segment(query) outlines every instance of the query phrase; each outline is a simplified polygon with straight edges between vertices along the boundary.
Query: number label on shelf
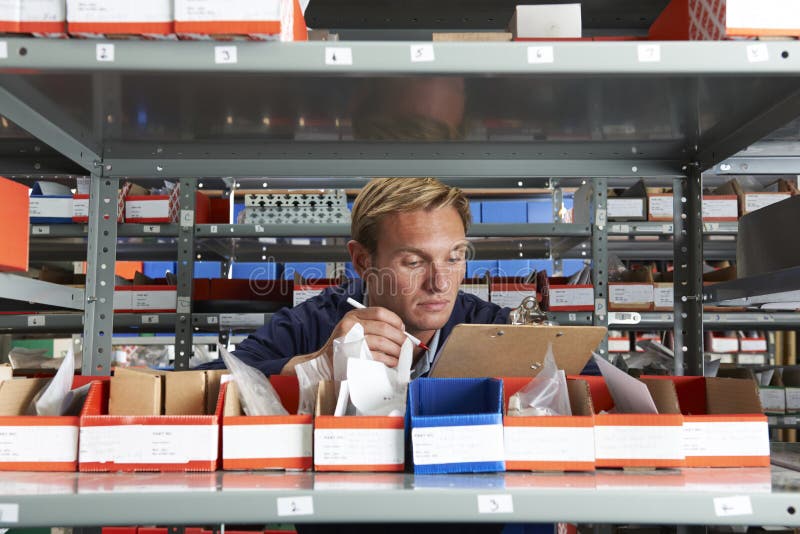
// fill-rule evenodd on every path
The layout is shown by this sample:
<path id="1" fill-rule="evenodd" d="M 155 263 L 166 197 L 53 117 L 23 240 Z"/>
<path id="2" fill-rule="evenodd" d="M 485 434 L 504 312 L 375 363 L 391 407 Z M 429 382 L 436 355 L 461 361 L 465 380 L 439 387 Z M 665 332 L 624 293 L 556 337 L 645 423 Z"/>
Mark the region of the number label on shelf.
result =
<path id="1" fill-rule="evenodd" d="M 325 65 L 353 65 L 352 49 L 348 47 L 325 47 Z"/>
<path id="2" fill-rule="evenodd" d="M 4 523 L 8 524 L 13 523 L 18 523 L 19 519 L 19 505 L 14 503 L 0 503 L 0 523 Z"/>
<path id="3" fill-rule="evenodd" d="M 640 44 L 637 48 L 638 62 L 661 62 L 661 54 L 660 45 L 656 44 Z"/>
<path id="4" fill-rule="evenodd" d="M 481 514 L 494 514 L 513 513 L 513 499 L 511 495 L 501 495 L 478 495 L 478 512 Z"/>
<path id="5" fill-rule="evenodd" d="M 304 496 L 300 497 L 285 497 L 277 498 L 277 516 L 289 516 L 310 515 L 314 515 L 313 501 L 313 497 L 309 496 Z"/>
<path id="6" fill-rule="evenodd" d="M 672 234 L 674 233 L 674 229 L 672 224 L 663 224 L 661 230 L 662 234 Z"/>
<path id="7" fill-rule="evenodd" d="M 192 227 L 194 224 L 194 210 L 182 209 L 181 214 L 180 221 L 181 227 Z"/>
<path id="8" fill-rule="evenodd" d="M 609 324 L 639 324 L 641 321 L 641 315 L 637 312 L 609 312 Z"/>
<path id="9" fill-rule="evenodd" d="M 238 55 L 237 46 L 214 46 L 214 59 L 216 64 L 236 64 L 238 61 Z"/>
<path id="10" fill-rule="evenodd" d="M 733 496 L 729 497 L 722 497 L 714 498 L 714 507 L 716 516 L 720 517 L 725 516 L 748 515 L 752 515 L 753 513 L 752 504 L 749 496 Z"/>
<path id="11" fill-rule="evenodd" d="M 45 326 L 46 322 L 46 317 L 41 315 L 35 315 L 27 317 L 27 322 L 29 327 L 40 327 Z"/>
<path id="12" fill-rule="evenodd" d="M 207 324 L 211 325 L 215 325 L 219 323 L 219 319 L 218 316 L 209 316 L 207 319 Z"/>
<path id="13" fill-rule="evenodd" d="M 766 44 L 762 43 L 758 44 L 747 45 L 747 58 L 750 63 L 765 62 L 769 61 L 769 54 L 768 49 Z"/>
<path id="14" fill-rule="evenodd" d="M 410 47 L 411 62 L 431 62 L 435 61 L 434 49 L 432 44 L 412 44 Z"/>
<path id="15" fill-rule="evenodd" d="M 158 225 L 145 225 L 143 228 L 143 232 L 146 233 L 160 233 L 161 229 L 162 228 Z"/>
<path id="16" fill-rule="evenodd" d="M 537 64 L 554 63 L 554 48 L 551 46 L 530 46 L 527 50 L 527 58 L 529 64 Z"/>
<path id="17" fill-rule="evenodd" d="M 577 314 L 573 313 L 569 313 L 568 318 L 571 322 L 577 321 Z"/>
<path id="18" fill-rule="evenodd" d="M 264 226 L 260 225 L 255 225 L 254 228 L 254 232 L 258 234 L 263 234 L 265 233 L 265 229 Z"/>
<path id="19" fill-rule="evenodd" d="M 218 226 L 216 225 L 212 225 L 210 228 L 210 233 L 214 234 L 218 233 Z"/>
<path id="20" fill-rule="evenodd" d="M 37 225 L 33 225 L 35 226 L 32 226 L 31 231 L 32 235 L 46 235 L 50 234 L 50 226 Z"/>
<path id="21" fill-rule="evenodd" d="M 7 42 L 3 41 L 0 41 L 0 59 L 6 59 L 8 56 L 8 51 Z"/>
<path id="22" fill-rule="evenodd" d="M 159 316 L 157 315 L 143 315 L 141 318 L 141 324 L 158 324 L 159 322 Z"/>
<path id="23" fill-rule="evenodd" d="M 99 62 L 115 62 L 115 45 L 110 43 L 97 43 L 96 46 L 96 60 Z"/>

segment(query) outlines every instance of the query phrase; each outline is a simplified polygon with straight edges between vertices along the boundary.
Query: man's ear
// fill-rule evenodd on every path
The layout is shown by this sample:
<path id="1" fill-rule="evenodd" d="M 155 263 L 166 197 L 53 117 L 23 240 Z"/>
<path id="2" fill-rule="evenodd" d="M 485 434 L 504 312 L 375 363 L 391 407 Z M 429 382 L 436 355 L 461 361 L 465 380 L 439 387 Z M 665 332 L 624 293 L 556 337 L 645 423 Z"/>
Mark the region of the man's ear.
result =
<path id="1" fill-rule="evenodd" d="M 372 265 L 372 256 L 366 248 L 360 243 L 354 240 L 350 240 L 347 245 L 351 260 L 355 270 L 359 277 L 364 278 L 364 274 Z"/>

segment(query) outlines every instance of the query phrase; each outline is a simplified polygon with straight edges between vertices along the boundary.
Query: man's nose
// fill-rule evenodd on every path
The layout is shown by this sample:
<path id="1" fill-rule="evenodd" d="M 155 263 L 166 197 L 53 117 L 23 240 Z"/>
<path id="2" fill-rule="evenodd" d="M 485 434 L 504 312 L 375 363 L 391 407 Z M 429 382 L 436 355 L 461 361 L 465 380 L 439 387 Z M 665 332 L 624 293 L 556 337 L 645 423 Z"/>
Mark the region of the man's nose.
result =
<path id="1" fill-rule="evenodd" d="M 430 291 L 439 293 L 444 292 L 448 289 L 448 286 L 451 282 L 449 277 L 451 268 L 450 264 L 433 262 L 430 265 L 430 269 L 428 279 L 428 285 Z"/>

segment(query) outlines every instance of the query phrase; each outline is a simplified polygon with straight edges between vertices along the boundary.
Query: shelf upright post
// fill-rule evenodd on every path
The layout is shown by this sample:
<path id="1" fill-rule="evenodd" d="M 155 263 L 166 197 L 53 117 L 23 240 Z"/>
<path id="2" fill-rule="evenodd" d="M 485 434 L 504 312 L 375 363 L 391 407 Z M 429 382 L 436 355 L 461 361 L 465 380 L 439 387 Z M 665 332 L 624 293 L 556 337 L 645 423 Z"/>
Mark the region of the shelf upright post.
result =
<path id="1" fill-rule="evenodd" d="M 175 357 L 174 366 L 175 370 L 188 370 L 192 351 L 192 321 L 191 314 L 194 268 L 194 241 L 195 207 L 196 179 L 181 178 L 179 182 L 180 186 L 180 207 L 178 237 L 177 279 L 178 277 L 177 294 L 175 344 Z"/>
<path id="2" fill-rule="evenodd" d="M 704 363 L 702 290 L 703 243 L 702 238 L 702 182 L 701 173 L 697 164 L 693 163 L 686 167 L 687 175 L 683 178 L 675 178 L 673 184 L 674 210 L 674 335 L 675 375 L 683 375 L 702 376 Z"/>
<path id="3" fill-rule="evenodd" d="M 557 224 L 562 222 L 560 218 L 560 212 L 563 201 L 563 191 L 560 185 L 560 181 L 557 177 L 550 180 L 550 184 L 552 191 L 552 217 L 553 223 Z M 553 264 L 553 276 L 559 276 L 563 274 L 563 260 L 560 253 L 551 256 Z"/>
<path id="4" fill-rule="evenodd" d="M 593 324 L 598 326 L 608 327 L 607 303 L 608 257 L 607 236 L 608 232 L 607 223 L 607 178 L 595 178 L 593 182 L 594 214 L 592 228 L 592 277 L 594 289 L 594 296 L 595 304 Z M 606 336 L 598 347 L 597 353 L 608 359 L 608 340 Z"/>
<path id="5" fill-rule="evenodd" d="M 103 172 L 110 171 L 110 166 L 99 165 L 96 171 L 91 174 L 87 245 L 86 298 L 84 313 L 82 375 L 109 375 L 111 370 L 111 356 L 114 310 L 114 287 L 116 254 L 119 178 L 103 177 Z"/>

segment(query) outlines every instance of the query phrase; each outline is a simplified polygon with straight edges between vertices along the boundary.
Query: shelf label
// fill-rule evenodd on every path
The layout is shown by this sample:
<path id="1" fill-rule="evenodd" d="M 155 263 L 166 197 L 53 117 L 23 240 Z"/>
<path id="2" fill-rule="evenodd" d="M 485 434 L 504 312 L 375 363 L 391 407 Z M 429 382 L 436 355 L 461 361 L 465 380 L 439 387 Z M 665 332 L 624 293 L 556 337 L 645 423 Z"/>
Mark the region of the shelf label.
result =
<path id="1" fill-rule="evenodd" d="M 96 60 L 99 62 L 115 62 L 115 45 L 110 43 L 96 43 Z"/>
<path id="2" fill-rule="evenodd" d="M 512 513 L 514 512 L 513 503 L 513 499 L 511 495 L 504 495 L 478 495 L 478 512 L 481 514 L 493 514 Z"/>
<path id="3" fill-rule="evenodd" d="M 209 316 L 207 319 L 207 324 L 212 325 L 218 324 L 219 323 L 219 319 L 218 316 Z"/>
<path id="4" fill-rule="evenodd" d="M 46 317 L 42 315 L 34 315 L 28 317 L 27 322 L 29 327 L 36 327 L 45 326 L 46 322 Z"/>
<path id="5" fill-rule="evenodd" d="M 158 324 L 159 322 L 159 316 L 157 315 L 143 315 L 141 318 L 141 324 Z"/>
<path id="6" fill-rule="evenodd" d="M 194 224 L 194 210 L 183 209 L 181 212 L 181 217 L 180 219 L 181 223 L 181 227 L 192 227 Z"/>
<path id="7" fill-rule="evenodd" d="M 32 235 L 46 235 L 50 234 L 50 226 L 35 225 L 31 227 L 31 231 Z"/>
<path id="8" fill-rule="evenodd" d="M 747 58 L 750 63 L 764 62 L 769 61 L 769 56 L 768 49 L 766 44 L 760 43 L 762 44 L 753 44 L 747 46 Z"/>
<path id="9" fill-rule="evenodd" d="M 259 327 L 264 325 L 265 318 L 263 313 L 250 313 L 240 314 L 226 313 L 219 316 L 220 325 L 224 327 Z"/>
<path id="10" fill-rule="evenodd" d="M 784 416 L 783 420 L 783 424 L 789 426 L 787 425 L 792 425 L 792 426 L 797 424 L 797 417 L 793 416 Z"/>
<path id="11" fill-rule="evenodd" d="M 146 233 L 160 233 L 161 229 L 162 228 L 158 225 L 147 225 L 143 226 L 143 232 Z"/>
<path id="12" fill-rule="evenodd" d="M 325 64 L 338 66 L 341 65 L 353 65 L 352 49 L 348 47 L 325 47 Z"/>
<path id="13" fill-rule="evenodd" d="M 607 220 L 607 210 L 599 207 L 596 211 L 595 225 L 599 227 L 605 227 Z"/>
<path id="14" fill-rule="evenodd" d="M 431 62 L 435 61 L 434 49 L 432 44 L 412 44 L 410 47 L 411 62 Z"/>
<path id="15" fill-rule="evenodd" d="M 234 64 L 238 62 L 237 46 L 214 46 L 214 59 L 216 64 Z"/>
<path id="16" fill-rule="evenodd" d="M 663 234 L 673 234 L 674 232 L 673 224 L 663 224 L 661 230 Z"/>
<path id="17" fill-rule="evenodd" d="M 661 54 L 660 45 L 656 44 L 640 44 L 637 48 L 638 62 L 661 62 Z"/>
<path id="18" fill-rule="evenodd" d="M 577 321 L 577 314 L 575 313 L 569 313 L 568 315 L 568 319 L 570 322 L 574 322 Z"/>
<path id="19" fill-rule="evenodd" d="M 527 50 L 528 64 L 535 64 L 554 63 L 554 48 L 551 46 L 530 46 Z"/>
<path id="20" fill-rule="evenodd" d="M 263 234 L 265 233 L 265 229 L 264 226 L 256 224 L 255 226 L 254 224 L 254 232 L 258 234 Z"/>
<path id="21" fill-rule="evenodd" d="M 628 312 L 624 313 L 618 312 L 609 312 L 608 324 L 639 324 L 641 321 L 641 317 L 640 313 L 636 312 Z"/>
<path id="22" fill-rule="evenodd" d="M 7 42 L 3 41 L 0 41 L 0 59 L 6 59 L 8 56 L 8 51 Z"/>
<path id="23" fill-rule="evenodd" d="M 748 515 L 752 515 L 753 513 L 752 504 L 749 496 L 733 496 L 729 497 L 722 497 L 714 498 L 714 507 L 716 516 L 721 517 L 725 516 Z"/>
<path id="24" fill-rule="evenodd" d="M 10 503 L 0 503 L 0 523 L 18 523 L 19 519 L 19 505 Z"/>
<path id="25" fill-rule="evenodd" d="M 285 497 L 277 498 L 277 516 L 289 516 L 310 515 L 314 515 L 313 501 L 313 497 L 309 496 L 304 496 L 300 497 Z"/>
<path id="26" fill-rule="evenodd" d="M 218 233 L 218 226 L 216 225 L 212 225 L 210 228 L 210 233 L 214 234 Z"/>

